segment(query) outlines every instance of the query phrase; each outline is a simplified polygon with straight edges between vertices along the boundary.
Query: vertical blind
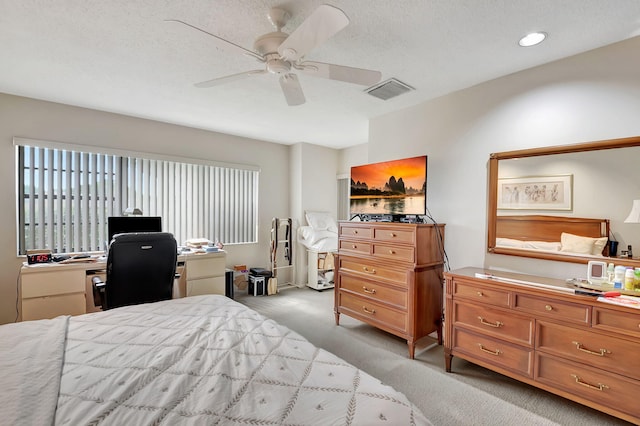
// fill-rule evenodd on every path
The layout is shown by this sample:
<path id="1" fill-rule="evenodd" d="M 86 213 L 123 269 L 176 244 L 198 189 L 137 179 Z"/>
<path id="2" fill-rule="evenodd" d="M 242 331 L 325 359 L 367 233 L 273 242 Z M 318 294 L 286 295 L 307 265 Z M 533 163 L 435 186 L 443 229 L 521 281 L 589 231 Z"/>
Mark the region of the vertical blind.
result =
<path id="1" fill-rule="evenodd" d="M 73 151 L 60 149 L 18 145 L 19 255 L 30 249 L 50 249 L 54 252 L 71 252 L 104 250 L 107 237 L 107 217 L 121 215 L 126 208 L 140 208 L 146 216 L 161 216 L 164 231 L 173 233 L 179 245 L 190 238 L 207 238 L 228 244 L 257 242 L 257 217 L 258 171 L 239 168 Z"/>

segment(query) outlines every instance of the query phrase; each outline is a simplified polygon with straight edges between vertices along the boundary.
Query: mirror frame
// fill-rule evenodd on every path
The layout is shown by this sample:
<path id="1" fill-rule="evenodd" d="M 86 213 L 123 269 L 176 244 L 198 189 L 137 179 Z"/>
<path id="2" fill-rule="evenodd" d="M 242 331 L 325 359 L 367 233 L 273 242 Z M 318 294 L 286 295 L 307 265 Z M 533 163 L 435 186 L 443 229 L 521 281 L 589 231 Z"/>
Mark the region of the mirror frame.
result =
<path id="1" fill-rule="evenodd" d="M 568 145 L 564 145 L 491 153 L 489 161 L 488 186 L 489 184 L 488 197 L 487 249 L 490 253 L 559 261 L 587 264 L 593 258 L 573 256 L 566 256 L 559 254 L 501 247 L 496 247 L 496 229 L 498 186 L 498 164 L 500 160 L 542 156 L 558 154 L 576 153 L 590 151 L 633 147 L 640 146 L 640 136 L 591 142 Z M 623 260 L 626 265 L 640 267 L 640 260 L 623 258 L 617 258 Z"/>

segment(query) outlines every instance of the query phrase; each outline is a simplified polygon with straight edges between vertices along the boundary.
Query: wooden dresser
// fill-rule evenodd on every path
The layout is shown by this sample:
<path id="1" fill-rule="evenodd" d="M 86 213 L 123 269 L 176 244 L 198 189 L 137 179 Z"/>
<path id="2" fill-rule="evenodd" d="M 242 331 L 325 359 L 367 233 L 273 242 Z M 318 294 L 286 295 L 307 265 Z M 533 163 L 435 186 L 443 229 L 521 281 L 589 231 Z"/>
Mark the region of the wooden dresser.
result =
<path id="1" fill-rule="evenodd" d="M 373 222 L 339 222 L 339 252 L 336 259 L 335 296 L 335 321 L 338 326 L 341 313 L 362 321 L 407 340 L 410 358 L 414 357 L 416 340 L 437 331 L 438 343 L 442 345 L 443 262 L 444 224 L 437 225 Z"/>
<path id="2" fill-rule="evenodd" d="M 577 295 L 566 291 L 569 287 L 561 280 L 473 268 L 466 268 L 446 273 L 445 342 L 445 364 L 447 372 L 451 372 L 452 357 L 456 356 L 513 378 L 634 423 L 640 424 L 640 409 L 638 403 L 640 392 L 640 309 L 619 306 L 597 301 L 596 297 Z M 505 280 L 475 277 L 478 274 L 492 274 Z"/>

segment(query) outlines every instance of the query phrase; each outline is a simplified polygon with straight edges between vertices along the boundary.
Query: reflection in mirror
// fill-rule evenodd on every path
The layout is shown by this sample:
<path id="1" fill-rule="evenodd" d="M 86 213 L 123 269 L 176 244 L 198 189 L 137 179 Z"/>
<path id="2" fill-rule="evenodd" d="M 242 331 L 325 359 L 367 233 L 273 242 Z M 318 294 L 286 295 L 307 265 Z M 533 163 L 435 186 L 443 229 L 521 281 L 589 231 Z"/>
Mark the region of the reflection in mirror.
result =
<path id="1" fill-rule="evenodd" d="M 626 255 L 628 245 L 635 246 L 635 256 L 640 255 L 640 224 L 625 223 L 634 199 L 640 199 L 640 137 L 629 138 L 580 144 L 497 153 L 490 155 L 489 168 L 488 251 L 494 253 L 579 263 L 586 263 L 609 255 L 608 239 L 618 241 L 617 256 Z M 626 258 L 611 261 L 640 267 L 640 260 Z"/>

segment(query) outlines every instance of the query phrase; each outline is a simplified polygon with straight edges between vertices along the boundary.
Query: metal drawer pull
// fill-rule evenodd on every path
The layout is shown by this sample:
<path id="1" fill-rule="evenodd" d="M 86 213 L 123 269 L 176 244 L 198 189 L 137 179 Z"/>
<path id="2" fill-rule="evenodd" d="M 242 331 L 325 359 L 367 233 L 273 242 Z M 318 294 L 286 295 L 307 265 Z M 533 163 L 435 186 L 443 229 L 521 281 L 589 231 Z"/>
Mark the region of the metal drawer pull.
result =
<path id="1" fill-rule="evenodd" d="M 396 234 L 392 232 L 390 232 L 390 236 L 392 237 L 396 237 Z"/>
<path id="2" fill-rule="evenodd" d="M 550 305 L 545 305 L 545 310 L 550 311 L 554 310 L 552 309 L 554 308 Z"/>
<path id="3" fill-rule="evenodd" d="M 364 312 L 368 313 L 369 314 L 375 314 L 375 309 L 370 310 L 368 309 L 364 306 L 362 308 Z"/>
<path id="4" fill-rule="evenodd" d="M 478 296 L 482 297 L 485 295 L 480 291 L 478 291 L 477 294 Z"/>
<path id="5" fill-rule="evenodd" d="M 358 234 L 358 232 L 359 231 L 355 230 L 354 229 L 353 234 Z"/>
<path id="6" fill-rule="evenodd" d="M 570 376 L 574 378 L 576 383 L 594 390 L 602 391 L 609 388 L 609 386 L 599 383 L 596 385 L 590 384 L 586 382 L 582 381 L 582 379 L 578 376 L 574 374 L 570 374 L 572 375 Z"/>
<path id="7" fill-rule="evenodd" d="M 366 266 L 363 266 L 363 270 L 368 273 L 372 274 L 376 274 L 376 270 L 374 269 L 368 270 L 370 269 Z"/>
<path id="8" fill-rule="evenodd" d="M 478 318 L 482 324 L 492 327 L 497 328 L 501 327 L 501 326 L 505 324 L 501 323 L 503 322 L 497 321 L 494 323 L 489 322 L 487 321 L 482 317 L 478 316 Z"/>
<path id="9" fill-rule="evenodd" d="M 604 349 L 600 349 L 598 352 L 586 349 L 584 347 L 580 342 L 573 341 L 572 344 L 576 345 L 576 348 L 581 351 L 589 354 L 603 357 L 607 354 L 611 354 L 611 351 Z"/>
<path id="10" fill-rule="evenodd" d="M 376 294 L 376 290 L 374 289 L 369 289 L 365 286 L 363 286 L 363 290 L 365 293 L 372 294 Z"/>
<path id="11" fill-rule="evenodd" d="M 389 254 L 393 254 L 392 255 L 396 253 L 395 251 L 390 249 L 389 252 Z"/>
<path id="12" fill-rule="evenodd" d="M 498 349 L 497 349 L 494 351 L 487 349 L 480 343 L 478 343 L 478 345 L 481 351 L 488 353 L 492 355 L 497 356 L 501 354 L 502 352 Z"/>
<path id="13" fill-rule="evenodd" d="M 353 244 L 352 247 L 352 249 L 357 249 L 357 245 Z"/>

